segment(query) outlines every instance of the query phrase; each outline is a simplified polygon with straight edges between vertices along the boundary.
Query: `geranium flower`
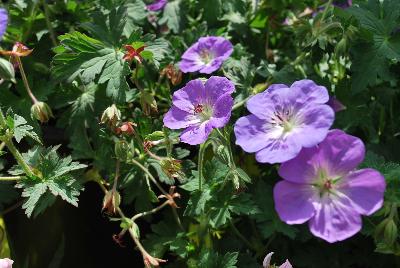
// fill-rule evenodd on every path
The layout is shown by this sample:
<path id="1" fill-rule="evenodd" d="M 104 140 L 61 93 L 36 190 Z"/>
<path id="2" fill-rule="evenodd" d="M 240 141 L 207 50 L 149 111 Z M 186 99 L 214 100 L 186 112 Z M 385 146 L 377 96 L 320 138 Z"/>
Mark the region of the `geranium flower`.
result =
<path id="1" fill-rule="evenodd" d="M 6 259 L 0 259 L 0 268 L 12 268 L 12 263 L 13 265 L 14 261 L 8 258 L 4 258 Z"/>
<path id="2" fill-rule="evenodd" d="M 194 72 L 199 71 L 200 73 L 204 73 L 209 74 L 219 69 L 223 62 L 231 55 L 233 51 L 233 47 L 230 41 L 222 37 L 211 36 L 209 37 L 201 37 L 198 41 L 185 51 L 186 52 L 182 55 L 182 59 L 180 63 L 180 67 L 181 71 L 185 73 L 190 72 Z"/>
<path id="3" fill-rule="evenodd" d="M 182 142 L 194 145 L 203 143 L 214 128 L 219 128 L 225 126 L 230 119 L 233 102 L 231 94 L 234 90 L 234 84 L 225 77 L 211 76 L 204 85 L 202 80 L 198 79 L 188 82 L 186 86 L 181 89 L 176 91 L 173 96 L 173 105 L 164 117 L 164 125 L 171 129 L 180 129 L 185 128 L 180 137 Z"/>
<path id="4" fill-rule="evenodd" d="M 0 40 L 1 40 L 6 30 L 8 22 L 8 14 L 6 10 L 2 8 L 0 8 Z"/>
<path id="5" fill-rule="evenodd" d="M 271 252 L 267 254 L 263 261 L 263 268 L 271 268 L 270 262 L 271 260 L 271 258 L 274 253 L 275 252 Z M 289 261 L 287 260 L 286 259 L 285 263 L 284 263 L 280 266 L 277 268 L 293 268 Z"/>
<path id="6" fill-rule="evenodd" d="M 234 131 L 236 136 L 236 144 L 242 147 L 244 151 L 251 153 L 256 153 L 256 161 L 263 163 L 281 163 L 289 160 L 295 157 L 303 147 L 310 147 L 314 146 L 323 140 L 326 136 L 334 120 L 334 112 L 331 107 L 325 104 L 329 99 L 328 91 L 325 87 L 316 85 L 312 80 L 302 80 L 294 83 L 289 87 L 282 84 L 276 84 L 272 85 L 265 91 L 254 96 L 247 101 L 247 109 L 253 114 L 239 118 L 234 127 Z"/>
<path id="7" fill-rule="evenodd" d="M 153 3 L 146 6 L 147 10 L 152 11 L 156 11 L 160 10 L 164 8 L 168 1 L 169 0 L 156 0 L 154 1 L 153 2 Z"/>
<path id="8" fill-rule="evenodd" d="M 289 224 L 301 224 L 308 221 L 310 230 L 314 235 L 331 243 L 344 240 L 359 232 L 362 226 L 361 215 L 371 215 L 382 206 L 384 193 L 386 185 L 384 178 L 378 171 L 369 168 L 358 170 L 354 170 L 364 160 L 365 148 L 363 142 L 358 138 L 347 134 L 340 130 L 331 130 L 324 141 L 317 146 L 303 149 L 297 157 L 280 165 L 279 174 L 284 180 L 277 183 L 274 188 L 275 207 L 281 220 Z"/>

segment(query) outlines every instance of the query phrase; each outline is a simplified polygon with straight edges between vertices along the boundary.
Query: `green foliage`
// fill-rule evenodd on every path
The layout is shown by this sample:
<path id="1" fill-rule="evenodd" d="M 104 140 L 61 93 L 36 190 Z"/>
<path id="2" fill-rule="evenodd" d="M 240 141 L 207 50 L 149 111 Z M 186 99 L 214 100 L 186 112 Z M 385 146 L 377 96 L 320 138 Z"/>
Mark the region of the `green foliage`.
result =
<path id="1" fill-rule="evenodd" d="M 352 67 L 354 73 L 354 77 L 352 81 L 352 87 L 355 94 L 369 86 L 374 86 L 379 82 L 378 78 L 384 81 L 392 82 L 396 79 L 394 75 L 390 70 L 390 64 L 400 61 L 400 34 L 396 32 L 398 25 L 398 21 L 400 17 L 400 2 L 393 0 L 387 0 L 382 3 L 377 0 L 371 0 L 364 4 L 360 4 L 360 7 L 354 7 L 350 9 L 350 13 L 357 19 L 361 27 L 361 36 L 362 40 L 354 51 L 354 57 Z"/>
<path id="2" fill-rule="evenodd" d="M 53 196 L 59 196 L 64 200 L 73 205 L 78 206 L 78 197 L 83 188 L 79 182 L 74 177 L 71 172 L 87 167 L 86 165 L 73 162 L 70 157 L 62 158 L 59 157 L 56 151 L 59 147 L 53 147 L 45 149 L 40 147 L 36 147 L 23 155 L 25 160 L 30 166 L 34 168 L 36 177 L 32 178 L 26 178 L 20 181 L 15 187 L 23 189 L 22 197 L 26 197 L 27 199 L 23 206 L 28 217 L 32 216 L 32 212 L 36 216 L 42 212 L 47 207 L 56 201 Z M 17 168 L 12 171 L 12 175 L 19 175 L 23 171 Z"/>
<path id="3" fill-rule="evenodd" d="M 6 122 L 8 127 L 12 132 L 14 137 L 18 143 L 25 137 L 29 137 L 36 141 L 36 142 L 41 143 L 40 139 L 37 134 L 33 131 L 33 127 L 27 124 L 27 121 L 22 117 L 16 114 L 12 115 L 8 115 L 6 119 Z"/>

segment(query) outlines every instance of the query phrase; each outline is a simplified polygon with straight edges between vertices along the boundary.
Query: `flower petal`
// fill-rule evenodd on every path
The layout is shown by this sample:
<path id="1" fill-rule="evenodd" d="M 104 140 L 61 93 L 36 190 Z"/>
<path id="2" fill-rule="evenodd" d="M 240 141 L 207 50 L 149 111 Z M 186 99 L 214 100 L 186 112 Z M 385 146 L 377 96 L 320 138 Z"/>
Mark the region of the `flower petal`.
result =
<path id="1" fill-rule="evenodd" d="M 278 267 L 281 268 L 293 268 L 293 267 L 289 261 L 287 260 L 286 259 L 285 263 L 284 263 L 280 266 Z"/>
<path id="2" fill-rule="evenodd" d="M 223 62 L 223 61 L 217 58 L 218 59 L 214 59 L 209 63 L 208 64 L 201 66 L 203 67 L 199 70 L 199 74 L 200 73 L 210 74 L 219 69 Z"/>
<path id="3" fill-rule="evenodd" d="M 6 30 L 8 22 L 8 14 L 6 10 L 2 8 L 0 8 L 0 41 Z"/>
<path id="4" fill-rule="evenodd" d="M 204 67 L 202 62 L 201 62 L 198 60 L 193 60 L 181 59 L 183 60 L 179 63 L 179 67 L 180 69 L 183 73 L 194 72 L 198 71 Z"/>
<path id="5" fill-rule="evenodd" d="M 272 164 L 277 163 L 282 163 L 294 158 L 298 155 L 301 150 L 301 146 L 298 142 L 294 137 L 290 135 L 284 138 L 272 139 L 267 139 L 268 143 L 266 147 L 256 153 L 256 160 L 261 163 L 268 163 Z"/>
<path id="6" fill-rule="evenodd" d="M 323 104 L 329 101 L 329 95 L 327 90 L 324 86 L 320 86 L 315 83 L 314 81 L 306 79 L 298 81 L 294 82 L 291 86 L 292 90 L 294 88 L 300 88 L 302 91 L 306 96 L 306 102 L 311 102 Z"/>
<path id="7" fill-rule="evenodd" d="M 181 89 L 177 90 L 173 95 L 173 104 L 178 108 L 189 113 L 193 113 L 194 110 L 194 106 L 203 102 L 201 101 L 205 99 L 205 88 L 202 81 L 200 79 L 196 79 L 191 81 L 186 84 L 186 86 Z"/>
<path id="8" fill-rule="evenodd" d="M 230 118 L 233 105 L 233 99 L 230 94 L 231 93 L 226 93 L 218 98 L 214 105 L 213 109 L 214 109 L 213 115 L 210 119 L 209 121 L 213 128 L 219 128 L 225 126 L 228 122 Z"/>
<path id="9" fill-rule="evenodd" d="M 268 268 L 270 267 L 270 263 L 272 256 L 274 253 L 275 252 L 271 252 L 267 254 L 263 261 L 263 268 Z"/>
<path id="10" fill-rule="evenodd" d="M 226 93 L 230 94 L 234 92 L 235 88 L 234 84 L 231 81 L 224 77 L 214 76 L 212 76 L 206 81 L 205 86 L 205 90 L 207 98 L 213 102 L 211 103 L 215 103 L 217 100 L 219 98 Z"/>
<path id="11" fill-rule="evenodd" d="M 316 145 L 324 140 L 328 133 L 329 129 L 332 125 L 334 121 L 335 114 L 333 110 L 327 105 L 312 104 L 307 106 L 300 110 L 297 114 L 298 119 L 297 120 L 301 122 L 301 125 L 295 127 L 293 135 L 295 135 L 302 147 L 311 147 Z M 312 133 L 312 135 L 309 134 Z"/>
<path id="12" fill-rule="evenodd" d="M 236 144 L 240 146 L 245 151 L 251 153 L 256 152 L 266 147 L 270 144 L 270 141 L 264 127 L 265 121 L 260 119 L 254 115 L 247 115 L 249 116 L 242 117 L 237 120 L 234 126 L 234 131 L 236 138 Z"/>
<path id="13" fill-rule="evenodd" d="M 207 122 L 205 122 L 197 126 L 193 126 L 186 129 L 182 132 L 180 138 L 182 142 L 187 143 L 191 145 L 197 145 L 202 143 L 206 141 L 208 137 L 212 130 L 212 126 Z"/>
<path id="14" fill-rule="evenodd" d="M 318 191 L 309 185 L 305 185 L 297 184 L 285 181 L 280 181 L 275 185 L 274 190 L 274 196 L 275 208 L 281 220 L 289 224 L 301 224 L 307 221 L 314 216 L 315 212 L 315 206 L 312 204 L 318 200 Z"/>
<path id="15" fill-rule="evenodd" d="M 163 119 L 164 125 L 169 128 L 172 129 L 178 129 L 185 128 L 192 125 L 200 123 L 200 120 L 196 117 L 194 115 L 175 107 L 176 106 L 172 106 L 170 110 L 166 113 Z"/>
<path id="16" fill-rule="evenodd" d="M 249 111 L 260 119 L 267 119 L 269 120 L 272 116 L 273 117 L 275 110 L 275 104 L 271 99 L 271 94 L 268 94 L 268 92 L 263 92 L 258 94 L 257 94 L 252 97 L 247 101 L 246 106 Z M 284 90 L 284 88 L 281 89 Z"/>
<path id="17" fill-rule="evenodd" d="M 331 243 L 344 240 L 354 235 L 360 231 L 362 226 L 361 216 L 354 209 L 349 199 L 344 196 L 334 196 L 326 194 L 326 195 L 322 197 L 319 205 L 316 209 L 316 214 L 309 222 L 310 231 L 316 236 L 321 238 Z"/>
<path id="18" fill-rule="evenodd" d="M 370 215 L 372 214 L 382 207 L 383 201 L 384 193 L 386 186 L 385 180 L 383 176 L 377 171 L 373 169 L 363 169 L 350 173 L 339 181 L 338 185 L 338 189 L 350 199 L 352 203 L 354 208 L 359 213 L 363 215 Z"/>

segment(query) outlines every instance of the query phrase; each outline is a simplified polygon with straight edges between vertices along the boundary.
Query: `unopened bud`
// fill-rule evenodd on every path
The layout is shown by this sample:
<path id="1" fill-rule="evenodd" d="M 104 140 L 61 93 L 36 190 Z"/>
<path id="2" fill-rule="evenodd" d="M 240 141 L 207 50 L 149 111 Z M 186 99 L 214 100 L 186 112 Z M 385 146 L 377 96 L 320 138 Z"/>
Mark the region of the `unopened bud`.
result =
<path id="1" fill-rule="evenodd" d="M 112 127 L 115 127 L 118 121 L 121 120 L 121 113 L 119 109 L 113 104 L 105 110 L 104 111 L 101 118 L 101 123 L 103 124 L 107 124 Z"/>
<path id="2" fill-rule="evenodd" d="M 42 102 L 37 102 L 33 104 L 31 108 L 31 117 L 35 119 L 36 119 L 42 123 L 44 123 L 48 122 L 51 117 L 53 117 L 53 114 L 51 109 L 46 103 Z"/>
<path id="3" fill-rule="evenodd" d="M 396 242 L 398 234 L 398 230 L 396 224 L 393 219 L 390 219 L 387 223 L 384 230 L 384 238 L 385 242 L 389 245 L 393 245 Z"/>
<path id="4" fill-rule="evenodd" d="M 116 214 L 116 211 L 119 206 L 121 202 L 121 197 L 119 193 L 115 190 L 110 190 L 112 191 L 108 191 L 104 197 L 103 202 L 103 206 L 102 211 L 109 215 L 113 215 Z"/>

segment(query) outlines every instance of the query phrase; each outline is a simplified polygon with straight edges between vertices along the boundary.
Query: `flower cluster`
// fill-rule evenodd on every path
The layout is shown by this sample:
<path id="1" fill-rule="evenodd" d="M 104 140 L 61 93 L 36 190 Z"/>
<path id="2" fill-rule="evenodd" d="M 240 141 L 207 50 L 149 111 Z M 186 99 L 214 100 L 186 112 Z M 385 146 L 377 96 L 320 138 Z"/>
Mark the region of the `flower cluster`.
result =
<path id="1" fill-rule="evenodd" d="M 361 140 L 340 130 L 330 130 L 335 118 L 335 113 L 346 108 L 335 97 L 330 97 L 327 89 L 310 80 L 305 79 L 296 82 L 289 86 L 282 84 L 273 84 L 267 90 L 252 97 L 246 102 L 250 115 L 239 118 L 233 127 L 237 143 L 244 151 L 255 154 L 256 160 L 261 163 L 281 163 L 279 174 L 284 180 L 277 183 L 274 188 L 275 207 L 281 220 L 289 224 L 300 224 L 308 221 L 311 233 L 331 243 L 349 238 L 361 230 L 361 215 L 371 215 L 383 205 L 383 197 L 386 185 L 383 177 L 378 171 L 371 169 L 354 170 L 364 157 L 365 149 Z M 185 129 L 181 134 L 181 141 L 193 145 L 204 143 L 213 129 L 224 127 L 229 121 L 233 105 L 233 100 L 231 95 L 234 91 L 234 84 L 225 77 L 212 76 L 204 83 L 199 79 L 190 81 L 187 85 L 173 94 L 173 106 L 164 117 L 164 125 L 171 129 Z M 218 69 L 222 63 L 232 52 L 233 48 L 229 41 L 220 37 L 204 37 L 183 53 L 180 69 L 184 72 L 193 72 L 210 73 Z"/>

